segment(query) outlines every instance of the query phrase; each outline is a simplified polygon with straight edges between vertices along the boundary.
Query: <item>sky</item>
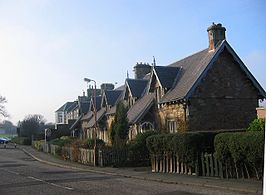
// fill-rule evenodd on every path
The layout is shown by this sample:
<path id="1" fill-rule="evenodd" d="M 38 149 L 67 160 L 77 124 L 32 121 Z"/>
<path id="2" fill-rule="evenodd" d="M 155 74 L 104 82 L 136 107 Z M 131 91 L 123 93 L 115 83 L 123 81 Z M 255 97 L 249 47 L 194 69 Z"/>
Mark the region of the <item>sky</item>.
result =
<path id="1" fill-rule="evenodd" d="M 0 0 L 0 95 L 6 97 L 7 101 L 6 108 L 10 116 L 9 120 L 15 124 L 29 114 L 41 114 L 49 122 L 54 122 L 54 112 L 67 101 L 74 101 L 87 88 L 87 84 L 83 81 L 84 77 L 95 79 L 98 87 L 103 83 L 117 83 L 117 87 L 123 84 L 128 72 L 130 77 L 134 77 L 133 66 L 138 62 L 151 63 L 155 55 L 157 65 L 167 65 L 208 47 L 207 29 L 213 22 L 220 23 L 226 27 L 226 39 L 264 89 L 266 89 L 266 11 L 266 0 L 249 0 L 221 1 L 205 0 L 201 1 L 163 0 L 63 0 Z"/>

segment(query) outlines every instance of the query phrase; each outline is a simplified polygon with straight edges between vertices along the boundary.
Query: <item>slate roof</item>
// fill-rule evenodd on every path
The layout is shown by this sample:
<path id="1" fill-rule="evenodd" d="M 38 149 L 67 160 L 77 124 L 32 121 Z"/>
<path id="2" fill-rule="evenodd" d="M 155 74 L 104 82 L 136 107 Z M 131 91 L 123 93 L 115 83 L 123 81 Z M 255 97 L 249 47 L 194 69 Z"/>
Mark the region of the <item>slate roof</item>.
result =
<path id="1" fill-rule="evenodd" d="M 111 108 L 106 114 L 108 115 L 117 113 L 116 112 L 116 107 L 118 106 L 114 105 L 115 106 L 111 107 Z"/>
<path id="2" fill-rule="evenodd" d="M 105 95 L 107 105 L 114 106 L 117 102 L 119 98 L 123 92 L 122 90 L 105 90 L 104 93 L 104 97 Z"/>
<path id="3" fill-rule="evenodd" d="M 171 89 L 174 84 L 175 84 L 175 80 L 178 75 L 179 72 L 181 68 L 180 67 L 162 66 L 154 66 L 154 72 L 156 75 L 160 83 L 163 88 Z"/>
<path id="4" fill-rule="evenodd" d="M 68 113 L 78 108 L 78 101 L 74 101 L 65 111 Z"/>
<path id="5" fill-rule="evenodd" d="M 105 108 L 101 108 L 97 113 L 97 120 L 96 118 L 97 122 L 102 119 L 102 118 L 105 114 L 106 112 Z M 90 128 L 94 126 L 95 122 L 95 117 L 94 116 L 89 120 L 88 124 L 88 128 Z"/>
<path id="6" fill-rule="evenodd" d="M 118 87 L 113 90 L 119 90 L 124 91 L 125 89 L 125 85 L 122 85 Z"/>
<path id="7" fill-rule="evenodd" d="M 161 100 L 161 102 L 167 102 L 185 98 L 192 87 L 196 81 L 200 76 L 214 57 L 217 52 L 221 47 L 221 46 L 224 41 L 213 51 L 209 51 L 209 49 L 208 48 L 194 54 L 174 63 L 171 64 L 167 67 L 176 67 L 180 68 L 179 78 L 178 78 L 175 86 L 169 92 L 165 94 Z"/>
<path id="8" fill-rule="evenodd" d="M 73 124 L 70 128 L 70 130 L 72 130 L 78 125 L 81 120 L 83 116 L 83 114 L 81 114 L 78 118 Z"/>
<path id="9" fill-rule="evenodd" d="M 148 80 L 140 79 L 126 79 L 126 84 L 128 87 L 133 97 L 137 97 L 137 98 L 141 97 L 143 93 L 146 88 L 149 81 Z"/>
<path id="10" fill-rule="evenodd" d="M 101 106 L 102 96 L 96 96 L 96 109 L 99 110 L 101 109 Z M 90 101 L 90 102 L 92 105 L 93 107 L 94 105 L 94 97 L 92 97 Z M 92 107 L 91 109 L 93 110 L 95 108 Z"/>
<path id="11" fill-rule="evenodd" d="M 154 102 L 154 93 L 149 93 L 147 94 L 146 94 L 137 101 L 136 102 L 128 111 L 127 113 L 127 117 L 129 121 L 130 124 L 133 124 L 138 122 L 149 110 L 153 104 Z"/>
<path id="12" fill-rule="evenodd" d="M 260 92 L 261 96 L 265 98 L 266 94 L 264 90 L 250 72 L 225 39 L 219 43 L 215 50 L 209 51 L 208 48 L 201 51 L 169 65 L 168 67 L 180 67 L 180 73 L 177 79 L 176 84 L 173 88 L 164 95 L 160 102 L 163 103 L 183 99 L 189 98 L 190 96 L 201 81 L 202 78 L 205 77 L 208 71 L 216 60 L 220 54 L 225 48 L 231 53 L 234 58 L 239 64 L 241 69 L 245 72 L 247 76 L 258 90 Z"/>
<path id="13" fill-rule="evenodd" d="M 64 112 L 74 103 L 72 102 L 67 102 L 57 110 L 54 112 Z"/>
<path id="14" fill-rule="evenodd" d="M 177 80 L 175 87 L 171 90 L 166 93 L 161 100 L 160 103 L 163 103 L 182 99 L 186 99 L 190 97 L 193 92 L 200 82 L 202 78 L 204 78 L 209 70 L 220 54 L 224 49 L 227 49 L 238 63 L 241 69 L 245 72 L 247 76 L 258 90 L 261 96 L 265 98 L 266 94 L 264 90 L 250 72 L 226 40 L 224 40 L 219 43 L 215 50 L 209 51 L 208 48 L 201 51 L 185 58 L 169 65 L 169 67 L 180 67 L 180 73 Z"/>
<path id="15" fill-rule="evenodd" d="M 93 111 L 88 111 L 82 118 L 81 120 L 90 120 L 93 115 Z"/>

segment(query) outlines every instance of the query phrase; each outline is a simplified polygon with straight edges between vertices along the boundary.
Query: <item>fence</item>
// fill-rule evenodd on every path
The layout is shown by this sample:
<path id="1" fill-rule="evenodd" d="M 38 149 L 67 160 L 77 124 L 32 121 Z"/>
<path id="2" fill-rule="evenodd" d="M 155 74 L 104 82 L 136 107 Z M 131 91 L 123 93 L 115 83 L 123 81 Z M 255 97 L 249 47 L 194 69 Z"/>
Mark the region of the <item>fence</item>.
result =
<path id="1" fill-rule="evenodd" d="M 98 165 L 101 166 L 108 166 L 115 165 L 113 166 L 120 165 L 124 165 L 126 163 L 128 155 L 128 150 L 124 149 L 110 149 L 106 148 L 104 149 L 99 149 L 98 152 Z"/>
<path id="2" fill-rule="evenodd" d="M 213 177 L 218 177 L 223 178 L 223 166 L 221 162 L 217 160 L 213 154 L 201 153 L 201 164 L 200 162 L 201 168 L 201 174 L 202 176 Z"/>
<path id="3" fill-rule="evenodd" d="M 38 145 L 37 142 L 32 145 L 38 150 L 55 155 L 61 156 L 64 160 L 68 160 L 78 162 L 84 164 L 90 165 L 94 165 L 94 150 L 92 149 L 77 148 L 69 147 L 61 147 L 57 145 L 48 144 L 42 143 Z"/>
<path id="4" fill-rule="evenodd" d="M 184 163 L 179 161 L 179 157 L 175 154 L 165 153 L 161 155 L 151 155 L 151 160 L 152 172 L 156 172 L 173 173 L 185 174 L 192 175 L 197 175 L 197 166 L 193 166 L 189 164 Z"/>
<path id="5" fill-rule="evenodd" d="M 220 162 L 215 158 L 213 154 L 202 153 L 200 157 L 196 162 L 192 163 L 185 163 L 180 161 L 178 155 L 170 153 L 164 153 L 161 155 L 151 155 L 151 160 L 152 172 L 174 173 L 180 174 L 195 175 L 200 176 L 215 177 L 219 177 L 223 178 L 224 177 L 223 170 L 224 170 L 221 162 Z"/>

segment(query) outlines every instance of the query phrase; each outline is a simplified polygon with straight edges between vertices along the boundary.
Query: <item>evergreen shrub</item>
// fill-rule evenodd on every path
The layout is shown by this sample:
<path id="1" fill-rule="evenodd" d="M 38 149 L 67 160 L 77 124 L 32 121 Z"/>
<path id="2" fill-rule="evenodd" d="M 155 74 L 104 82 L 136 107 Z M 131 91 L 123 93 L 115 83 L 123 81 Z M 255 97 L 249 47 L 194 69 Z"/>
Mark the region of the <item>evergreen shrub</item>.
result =
<path id="1" fill-rule="evenodd" d="M 240 170 L 245 173 L 248 177 L 254 176 L 259 180 L 262 176 L 263 169 L 264 149 L 264 131 L 247 131 L 249 132 L 233 133 L 224 133 L 218 134 L 215 138 L 214 142 L 215 152 L 217 159 L 224 163 L 228 167 L 233 166 L 235 170 L 236 177 L 238 178 L 240 174 Z M 242 175 L 243 177 L 243 172 Z"/>

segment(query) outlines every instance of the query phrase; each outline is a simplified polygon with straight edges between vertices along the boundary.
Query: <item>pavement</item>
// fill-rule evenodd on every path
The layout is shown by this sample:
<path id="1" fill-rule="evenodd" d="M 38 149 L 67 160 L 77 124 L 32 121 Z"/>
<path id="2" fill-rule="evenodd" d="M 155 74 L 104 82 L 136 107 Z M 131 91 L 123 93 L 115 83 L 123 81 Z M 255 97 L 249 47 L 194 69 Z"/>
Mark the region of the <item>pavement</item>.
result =
<path id="1" fill-rule="evenodd" d="M 220 190 L 230 191 L 242 194 L 263 194 L 263 183 L 264 182 L 250 179 L 223 179 L 211 177 L 201 177 L 186 175 L 171 173 L 152 173 L 150 167 L 126 168 L 100 167 L 95 167 L 81 164 L 69 161 L 65 161 L 59 158 L 47 153 L 41 152 L 36 150 L 30 146 L 25 146 L 19 145 L 17 147 L 36 160 L 40 162 L 59 167 L 82 171 L 86 171 L 90 172 L 123 177 L 127 178 L 131 178 L 149 181 L 153 181 L 171 184 L 176 184 L 197 187 L 201 187 L 212 188 Z"/>

